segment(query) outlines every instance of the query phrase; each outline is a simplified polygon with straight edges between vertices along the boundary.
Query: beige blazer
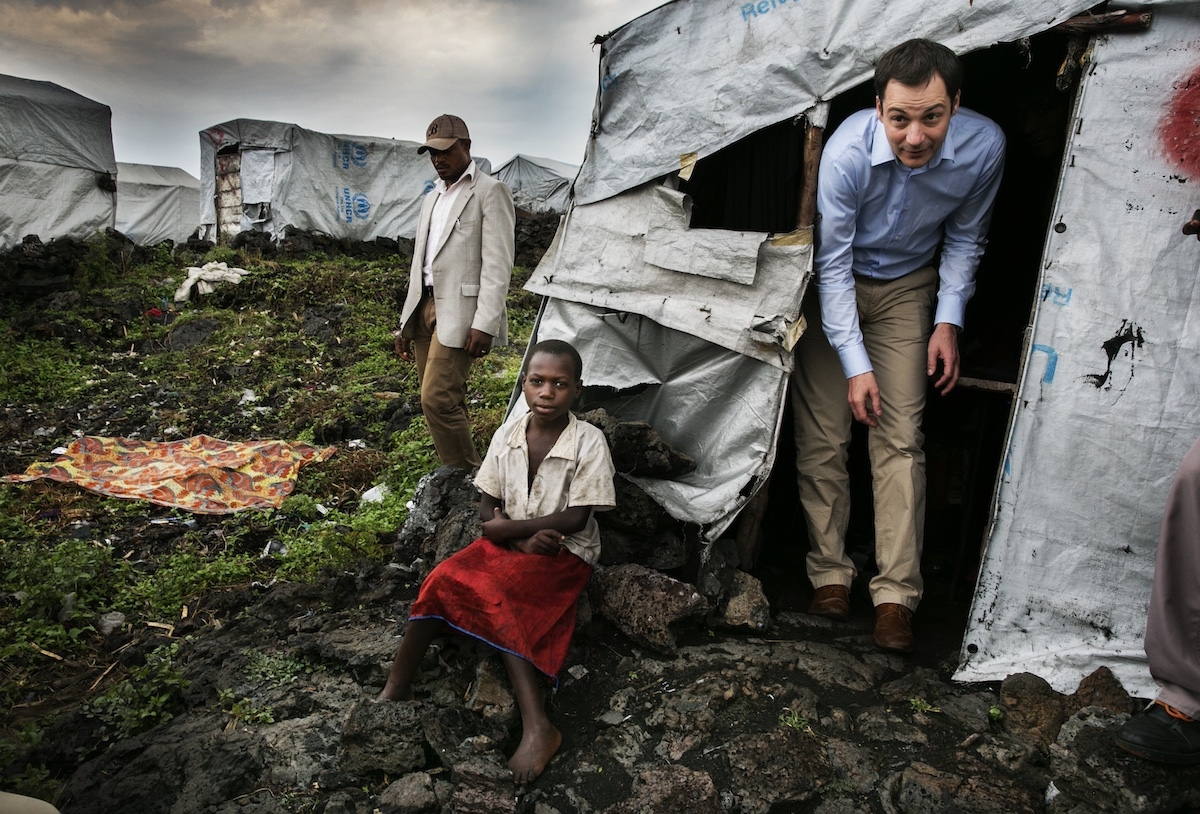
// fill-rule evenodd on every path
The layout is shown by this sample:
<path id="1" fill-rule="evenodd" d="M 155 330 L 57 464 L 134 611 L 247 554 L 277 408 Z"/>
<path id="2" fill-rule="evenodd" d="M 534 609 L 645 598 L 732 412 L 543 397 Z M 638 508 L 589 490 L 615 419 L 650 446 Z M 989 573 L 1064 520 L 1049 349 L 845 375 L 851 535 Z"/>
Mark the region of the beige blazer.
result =
<path id="1" fill-rule="evenodd" d="M 513 269 L 515 232 L 515 213 L 510 190 L 504 183 L 484 173 L 477 172 L 468 185 L 461 190 L 447 218 L 447 224 L 433 258 L 432 266 L 437 338 L 445 347 L 464 348 L 472 327 L 493 337 L 493 347 L 507 344 L 506 296 Z M 401 335 L 412 339 L 423 288 L 422 269 L 432 210 L 438 193 L 434 191 L 425 195 L 417 229 L 408 290 L 401 317 Z"/>

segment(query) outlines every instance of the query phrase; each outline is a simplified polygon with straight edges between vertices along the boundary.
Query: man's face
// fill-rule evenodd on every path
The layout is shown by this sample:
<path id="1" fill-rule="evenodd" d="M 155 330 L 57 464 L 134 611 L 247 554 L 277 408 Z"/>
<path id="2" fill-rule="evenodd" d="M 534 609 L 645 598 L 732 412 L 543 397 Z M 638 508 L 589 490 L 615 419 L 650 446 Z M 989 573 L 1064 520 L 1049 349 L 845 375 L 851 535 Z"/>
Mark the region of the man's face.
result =
<path id="1" fill-rule="evenodd" d="M 947 135 L 951 118 L 958 109 L 960 93 L 952 100 L 949 96 L 943 79 L 936 74 L 926 85 L 919 87 L 906 86 L 892 79 L 887 83 L 884 99 L 876 98 L 877 114 L 884 125 L 886 137 L 897 159 L 908 168 L 922 168 L 936 155 Z"/>
<path id="2" fill-rule="evenodd" d="M 439 151 L 431 148 L 427 151 L 435 170 L 439 176 L 446 184 L 450 184 L 458 180 L 471 161 L 471 157 L 468 144 L 461 138 L 445 151 Z"/>

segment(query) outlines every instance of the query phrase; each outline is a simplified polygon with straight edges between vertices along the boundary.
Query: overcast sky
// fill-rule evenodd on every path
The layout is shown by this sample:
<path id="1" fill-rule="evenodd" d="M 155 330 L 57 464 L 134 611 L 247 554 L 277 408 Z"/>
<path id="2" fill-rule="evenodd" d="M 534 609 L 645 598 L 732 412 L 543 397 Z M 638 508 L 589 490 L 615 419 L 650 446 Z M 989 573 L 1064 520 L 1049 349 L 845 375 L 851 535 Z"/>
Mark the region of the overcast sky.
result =
<path id="1" fill-rule="evenodd" d="M 239 117 L 288 122 L 321 132 L 422 141 L 426 125 L 443 111 L 461 115 L 471 128 L 473 151 L 497 165 L 519 152 L 577 164 L 581 161 L 595 92 L 598 54 L 591 40 L 662 4 L 661 0 L 342 0 L 336 3 L 295 0 L 0 0 L 0 74 L 50 81 L 110 106 L 117 161 L 181 167 L 199 178 L 199 130 Z"/>

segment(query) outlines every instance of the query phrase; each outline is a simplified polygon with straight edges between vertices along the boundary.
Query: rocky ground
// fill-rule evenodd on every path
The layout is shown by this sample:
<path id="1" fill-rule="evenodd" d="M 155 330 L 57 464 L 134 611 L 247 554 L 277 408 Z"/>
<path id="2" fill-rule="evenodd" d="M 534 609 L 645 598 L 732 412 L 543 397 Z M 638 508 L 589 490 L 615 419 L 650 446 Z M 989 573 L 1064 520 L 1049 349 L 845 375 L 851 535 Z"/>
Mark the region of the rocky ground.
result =
<path id="1" fill-rule="evenodd" d="M 869 611 L 861 610 L 845 625 L 790 611 L 763 617 L 762 596 L 748 578 L 719 613 L 692 586 L 637 564 L 607 566 L 593 579 L 563 682 L 549 702 L 552 716 L 564 734 L 564 746 L 542 777 L 527 787 L 514 788 L 504 762 L 519 738 L 518 720 L 501 664 L 477 645 L 447 638 L 427 656 L 413 702 L 373 705 L 420 577 L 435 560 L 472 537 L 470 493 L 460 473 L 442 469 L 425 481 L 390 561 L 332 575 L 323 583 L 244 587 L 206 596 L 169 639 L 183 642 L 185 712 L 145 733 L 106 746 L 93 720 L 76 711 L 59 718 L 27 758 L 45 766 L 75 766 L 57 802 L 64 812 L 538 812 L 1017 812 L 1170 812 L 1200 807 L 1200 769 L 1166 768 L 1132 758 L 1112 745 L 1111 732 L 1136 706 L 1106 670 L 1090 676 L 1072 696 L 1061 696 L 1031 674 L 1012 676 L 1000 685 L 956 685 L 948 680 L 954 653 L 946 631 L 929 631 L 916 655 L 905 657 L 881 652 L 871 643 Z M 247 710 L 271 710 L 269 722 L 221 709 L 222 689 L 244 698 Z M 91 683 L 95 675 L 72 675 L 72 685 Z"/>
<path id="2" fill-rule="evenodd" d="M 213 587 L 187 598 L 180 618 L 168 624 L 95 624 L 95 649 L 88 658 L 45 661 L 35 674 L 5 667 L 6 705 L 5 730 L 38 725 L 40 737 L 3 767 L 6 776 L 43 772 L 62 812 L 206 814 L 297 812 L 531 812 L 535 814 L 666 812 L 1177 812 L 1200 811 L 1200 768 L 1161 767 L 1129 756 L 1114 747 L 1110 731 L 1138 707 L 1105 670 L 1088 678 L 1072 696 L 1062 696 L 1031 675 L 1014 675 L 998 686 L 951 683 L 966 608 L 930 597 L 914 620 L 920 644 L 911 657 L 885 653 L 872 645 L 870 610 L 861 596 L 849 623 L 835 623 L 802 613 L 808 596 L 799 572 L 775 562 L 744 575 L 720 544 L 699 557 L 677 529 L 638 539 L 612 517 L 603 533 L 614 542 L 589 587 L 567 669 L 548 706 L 565 739 L 560 752 L 536 783 L 514 788 L 504 763 L 519 739 L 519 722 L 501 664 L 477 645 L 454 639 L 441 640 L 427 655 L 413 702 L 373 705 L 422 575 L 477 533 L 471 491 L 460 472 L 440 470 L 420 481 L 404 526 L 386 537 L 387 556 L 326 571 L 316 582 L 256 581 Z M 159 435 L 174 417 L 191 430 L 230 412 L 229 404 L 197 406 L 183 419 L 147 405 L 176 399 L 183 385 L 136 373 L 114 354 L 110 367 L 138 381 L 141 389 L 79 403 L 5 405 L 0 413 L 0 464 L 15 472 L 73 433 Z M 150 563 L 184 539 L 231 541 L 229 518 L 146 511 L 82 511 L 60 497 L 61 538 L 115 540 Z M 367 451 L 350 447 L 371 418 L 345 411 L 316 423 L 339 454 L 327 465 L 347 503 L 360 499 L 380 468 Z M 120 675 L 154 687 L 174 717 L 125 738 L 89 704 Z M 80 301 L 62 292 L 35 295 L 17 324 L 21 331 L 63 332 L 51 312 Z M 259 392 L 274 393 L 265 368 L 248 365 L 223 375 Z M 117 341 L 118 330 L 92 319 L 76 341 Z M 653 436 L 612 427 L 629 453 L 646 448 Z M 19 487 L 29 501 L 72 489 L 55 483 Z M 174 645 L 173 670 L 154 671 L 163 645 Z M 147 312 L 131 305 L 124 322 L 135 326 Z M 238 531 L 257 550 L 271 539 Z M 623 507 L 638 504 L 637 492 L 622 492 Z M 326 372 L 351 364 L 324 360 Z M 389 427 L 404 409 L 389 406 Z"/>

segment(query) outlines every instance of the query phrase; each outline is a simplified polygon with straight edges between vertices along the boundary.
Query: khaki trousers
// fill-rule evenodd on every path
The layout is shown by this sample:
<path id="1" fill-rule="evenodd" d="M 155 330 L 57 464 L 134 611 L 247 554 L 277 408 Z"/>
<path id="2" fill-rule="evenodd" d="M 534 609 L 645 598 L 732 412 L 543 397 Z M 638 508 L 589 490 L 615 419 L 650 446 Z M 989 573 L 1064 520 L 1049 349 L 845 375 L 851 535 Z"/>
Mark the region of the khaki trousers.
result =
<path id="1" fill-rule="evenodd" d="M 920 561 L 923 543 L 926 489 L 922 421 L 927 389 L 927 351 L 936 300 L 937 271 L 929 266 L 889 282 L 857 278 L 855 284 L 860 322 L 866 347 L 880 391 L 882 406 L 879 427 L 868 431 L 875 514 L 875 555 L 879 573 L 869 583 L 873 604 L 896 603 L 915 610 L 923 593 Z M 847 463 L 853 417 L 848 406 L 848 385 L 837 354 L 826 339 L 821 324 L 818 297 L 806 297 L 804 312 L 809 326 L 795 349 L 796 366 L 791 382 L 799 497 L 808 527 L 811 550 L 806 561 L 808 575 L 815 588 L 831 584 L 850 585 L 857 571 L 844 549 L 851 507 Z"/>
<path id="2" fill-rule="evenodd" d="M 422 410 L 437 453 L 442 465 L 471 469 L 480 467 L 481 459 L 474 445 L 466 404 L 466 383 L 472 360 L 464 349 L 447 347 L 439 342 L 436 333 L 436 312 L 434 298 L 427 296 L 421 303 L 413 337 L 413 350 L 418 373 Z"/>
<path id="3" fill-rule="evenodd" d="M 1186 454 L 1171 488 L 1162 520 L 1144 644 L 1151 674 L 1161 688 L 1157 698 L 1193 718 L 1200 719 L 1200 440 Z"/>

